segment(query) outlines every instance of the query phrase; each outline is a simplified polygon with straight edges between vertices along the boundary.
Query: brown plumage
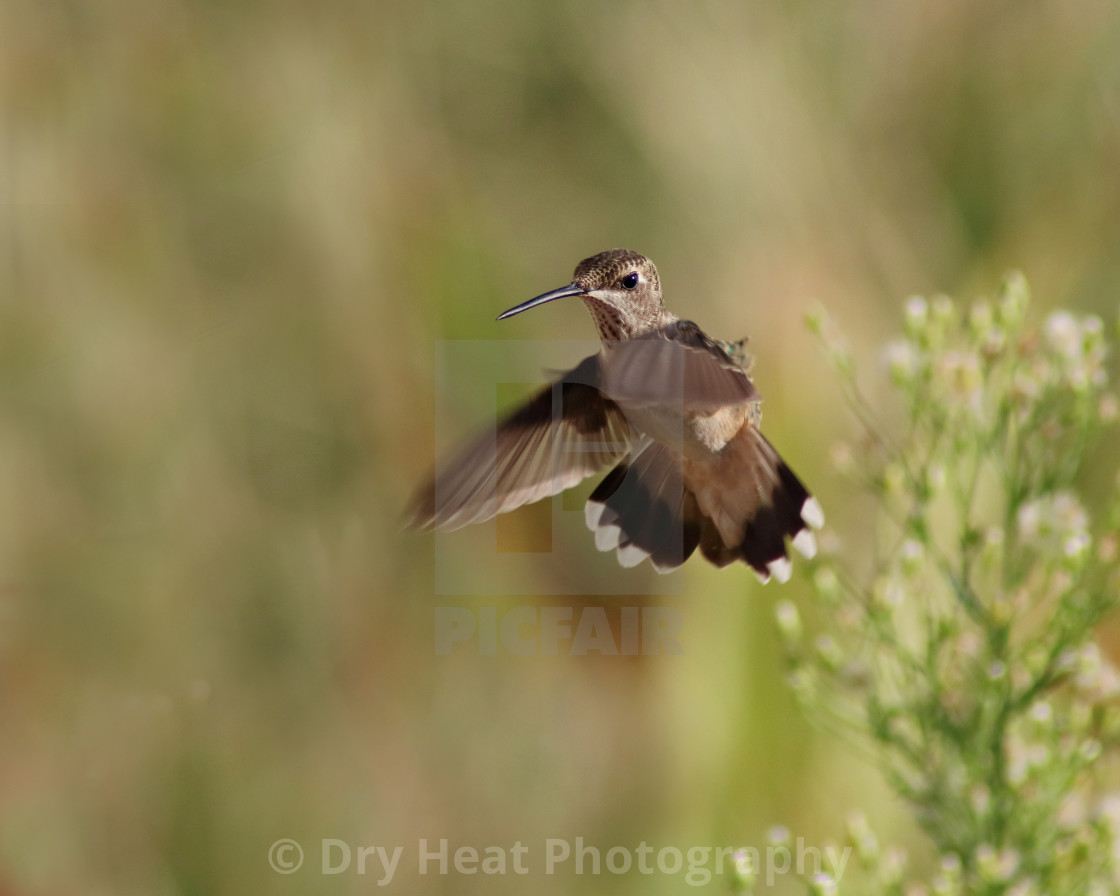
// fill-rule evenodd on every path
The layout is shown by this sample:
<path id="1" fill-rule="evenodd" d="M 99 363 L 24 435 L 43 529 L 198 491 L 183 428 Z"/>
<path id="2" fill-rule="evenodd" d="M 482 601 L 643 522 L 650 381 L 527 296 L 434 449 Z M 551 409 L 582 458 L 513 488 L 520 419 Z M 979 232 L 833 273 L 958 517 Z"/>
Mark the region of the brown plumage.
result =
<path id="1" fill-rule="evenodd" d="M 763 579 L 787 580 L 791 567 L 786 548 L 787 537 L 807 557 L 816 552 L 812 530 L 824 524 L 820 506 L 760 432 L 760 398 L 737 352 L 705 335 L 694 323 L 679 320 L 663 308 L 659 277 L 651 260 L 635 252 L 618 248 L 581 261 L 570 285 L 545 293 L 502 314 L 500 320 L 561 297 L 579 296 L 590 312 L 602 341 L 602 350 L 582 362 L 451 459 L 414 495 L 409 522 L 415 527 L 454 529 L 557 493 L 612 464 L 613 468 L 588 499 L 585 516 L 600 550 L 616 550 L 620 564 L 631 567 L 647 557 L 662 572 L 678 567 L 696 550 L 719 567 L 741 559 Z"/>

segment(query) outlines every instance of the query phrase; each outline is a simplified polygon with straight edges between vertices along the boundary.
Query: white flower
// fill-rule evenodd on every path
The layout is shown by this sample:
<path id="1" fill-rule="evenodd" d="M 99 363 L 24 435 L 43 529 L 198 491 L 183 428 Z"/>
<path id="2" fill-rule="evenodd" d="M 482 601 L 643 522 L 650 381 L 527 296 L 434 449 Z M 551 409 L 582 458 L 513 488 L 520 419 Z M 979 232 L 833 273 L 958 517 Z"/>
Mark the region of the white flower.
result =
<path id="1" fill-rule="evenodd" d="M 1081 356 L 1083 343 L 1081 329 L 1076 319 L 1070 312 L 1063 310 L 1053 312 L 1047 317 L 1044 327 L 1045 338 L 1050 347 L 1069 360 L 1073 360 Z"/>
<path id="2" fill-rule="evenodd" d="M 795 605 L 787 600 L 781 600 L 775 607 L 775 615 L 780 633 L 787 642 L 795 642 L 800 639 L 802 631 L 799 613 Z"/>
<path id="3" fill-rule="evenodd" d="M 737 849 L 733 855 L 735 871 L 741 881 L 749 886 L 753 884 L 757 876 L 757 872 L 750 852 L 746 849 Z"/>
<path id="4" fill-rule="evenodd" d="M 835 599 L 839 592 L 839 580 L 834 570 L 830 567 L 822 567 L 814 574 L 813 581 L 814 586 L 820 596 L 827 599 Z"/>
<path id="5" fill-rule="evenodd" d="M 837 892 L 837 886 L 836 882 L 830 875 L 823 873 L 818 873 L 813 876 L 809 891 L 816 896 L 834 896 Z"/>
<path id="6" fill-rule="evenodd" d="M 1059 550 L 1068 557 L 1077 558 L 1089 547 L 1088 516 L 1077 497 L 1071 492 L 1063 491 L 1022 504 L 1019 509 L 1017 519 L 1019 535 L 1023 542 L 1044 549 Z"/>
<path id="7" fill-rule="evenodd" d="M 839 668 L 843 663 L 844 655 L 837 641 L 831 635 L 823 634 L 815 639 L 814 645 L 818 654 L 827 667 L 834 670 Z"/>
<path id="8" fill-rule="evenodd" d="M 914 376 L 918 368 L 918 354 L 909 340 L 896 340 L 887 344 L 883 351 L 883 359 L 891 376 L 896 383 L 903 384 L 909 382 Z"/>
<path id="9" fill-rule="evenodd" d="M 1082 531 L 1069 536 L 1065 541 L 1063 547 L 1065 555 L 1072 559 L 1083 556 L 1087 552 L 1090 542 L 1088 534 Z"/>
<path id="10" fill-rule="evenodd" d="M 1058 362 L 1056 370 L 1058 381 L 1080 391 L 1092 386 L 1102 386 L 1108 378 L 1103 366 L 1106 349 L 1103 337 L 1103 325 L 1099 317 L 1090 314 L 1079 320 L 1068 311 L 1060 310 L 1051 314 L 1046 320 L 1044 327 L 1045 341 Z"/>
<path id="11" fill-rule="evenodd" d="M 790 832 L 785 826 L 779 825 L 775 825 L 768 830 L 767 834 L 767 838 L 772 845 L 785 845 L 789 843 L 790 839 Z"/>
<path id="12" fill-rule="evenodd" d="M 1020 506 L 1017 517 L 1019 535 L 1022 540 L 1029 543 L 1037 540 L 1040 530 L 1042 516 L 1041 501 L 1029 501 Z"/>
<path id="13" fill-rule="evenodd" d="M 1019 867 L 1019 854 L 1013 849 L 1003 849 L 997 853 L 992 846 L 983 843 L 976 851 L 976 859 L 977 869 L 983 879 L 991 883 L 1007 882 Z"/>
<path id="14" fill-rule="evenodd" d="M 904 573 L 912 576 L 917 574 L 921 568 L 924 550 L 920 542 L 914 539 L 908 538 L 902 544 L 899 551 L 901 566 Z"/>
<path id="15" fill-rule="evenodd" d="M 905 324 L 908 331 L 916 335 L 924 331 L 928 322 L 928 304 L 925 299 L 919 296 L 914 296 L 907 300 L 905 307 Z"/>

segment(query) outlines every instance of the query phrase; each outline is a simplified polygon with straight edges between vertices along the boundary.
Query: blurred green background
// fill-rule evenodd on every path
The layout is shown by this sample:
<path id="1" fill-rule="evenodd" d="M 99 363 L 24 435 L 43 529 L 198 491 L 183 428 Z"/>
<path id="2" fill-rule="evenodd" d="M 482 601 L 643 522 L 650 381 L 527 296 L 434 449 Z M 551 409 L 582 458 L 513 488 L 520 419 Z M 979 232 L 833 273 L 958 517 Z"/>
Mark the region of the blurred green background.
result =
<path id="1" fill-rule="evenodd" d="M 354 893 L 375 890 L 377 873 L 318 874 L 318 841 L 405 847 L 393 887 L 406 892 L 681 892 L 682 875 L 543 875 L 543 838 L 580 838 L 599 846 L 765 845 L 766 829 L 779 821 L 811 845 L 841 837 L 847 811 L 862 805 L 878 828 L 906 836 L 907 822 L 859 751 L 802 721 L 786 690 L 771 617 L 777 598 L 803 599 L 802 585 L 760 587 L 744 567 L 717 572 L 694 560 L 669 582 L 598 555 L 577 513 L 552 519 L 548 505 L 522 510 L 506 528 L 440 537 L 401 534 L 398 515 L 439 443 L 468 435 L 517 389 L 495 386 L 525 340 L 590 338 L 592 325 L 576 301 L 496 324 L 497 312 L 568 279 L 577 260 L 611 246 L 638 248 L 658 262 L 669 307 L 726 339 L 749 334 L 770 437 L 820 496 L 835 530 L 858 539 L 867 513 L 828 465 L 829 446 L 852 429 L 802 318 L 818 302 L 840 319 L 869 372 L 909 293 L 992 294 L 1009 266 L 1025 271 L 1040 303 L 1114 315 L 1120 290 L 1120 5 L 1091 1 L 806 3 L 386 2 L 7 2 L 0 12 L 0 894 Z M 433 608 L 536 605 L 669 605 L 682 616 L 682 656 L 627 657 L 434 655 Z M 527 844 L 530 876 L 416 876 L 419 837 L 473 846 Z M 436 552 L 470 581 L 483 569 L 491 593 L 451 596 L 433 574 Z M 289 877 L 269 870 L 268 847 L 284 836 L 304 845 L 308 865 Z M 448 340 L 501 340 L 449 375 L 435 364 Z M 528 576 L 543 597 L 508 592 Z M 773 892 L 799 892 L 787 876 Z"/>

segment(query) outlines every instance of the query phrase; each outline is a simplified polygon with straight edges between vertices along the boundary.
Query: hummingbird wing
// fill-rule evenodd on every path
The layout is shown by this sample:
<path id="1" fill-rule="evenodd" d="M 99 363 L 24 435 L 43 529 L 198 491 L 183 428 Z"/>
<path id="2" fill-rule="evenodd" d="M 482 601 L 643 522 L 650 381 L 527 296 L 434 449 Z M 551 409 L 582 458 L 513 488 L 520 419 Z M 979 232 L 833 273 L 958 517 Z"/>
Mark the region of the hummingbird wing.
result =
<path id="1" fill-rule="evenodd" d="M 602 383 L 604 393 L 621 404 L 673 404 L 686 410 L 703 413 L 760 401 L 761 397 L 745 371 L 713 340 L 688 321 L 676 321 L 648 336 L 629 340 L 612 347 L 604 356 Z"/>
<path id="2" fill-rule="evenodd" d="M 602 394 L 600 356 L 595 354 L 580 363 L 449 460 L 415 495 L 411 503 L 409 525 L 420 529 L 455 529 L 561 492 L 628 454 L 631 431 L 619 406 Z"/>

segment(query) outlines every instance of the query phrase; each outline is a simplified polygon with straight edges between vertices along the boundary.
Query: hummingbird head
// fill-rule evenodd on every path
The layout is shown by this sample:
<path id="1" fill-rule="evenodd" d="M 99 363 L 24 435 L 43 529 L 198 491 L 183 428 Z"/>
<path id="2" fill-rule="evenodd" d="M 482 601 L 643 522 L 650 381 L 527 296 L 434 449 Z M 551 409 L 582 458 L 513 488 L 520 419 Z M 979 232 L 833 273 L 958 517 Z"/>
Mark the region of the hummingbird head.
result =
<path id="1" fill-rule="evenodd" d="M 545 293 L 506 311 L 498 319 L 503 319 L 550 301 L 569 296 L 579 296 L 595 322 L 600 336 L 605 344 L 633 338 L 658 328 L 662 318 L 662 295 L 656 267 L 647 257 L 631 250 L 613 249 L 582 260 L 575 270 L 571 284 Z"/>

